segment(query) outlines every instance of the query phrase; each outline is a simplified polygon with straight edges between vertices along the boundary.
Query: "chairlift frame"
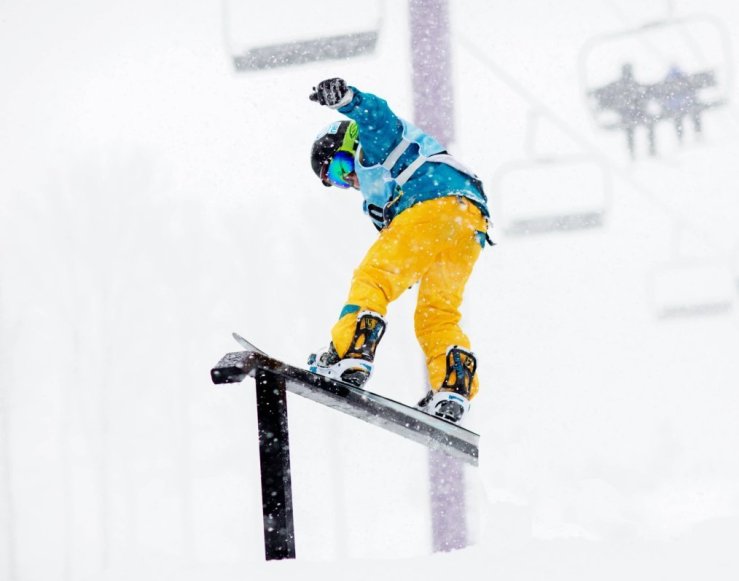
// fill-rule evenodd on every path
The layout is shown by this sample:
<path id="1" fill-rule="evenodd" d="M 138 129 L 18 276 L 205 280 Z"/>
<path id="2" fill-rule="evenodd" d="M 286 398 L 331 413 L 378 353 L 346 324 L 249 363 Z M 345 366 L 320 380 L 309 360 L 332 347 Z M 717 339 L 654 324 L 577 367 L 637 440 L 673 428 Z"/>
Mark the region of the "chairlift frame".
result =
<path id="1" fill-rule="evenodd" d="M 567 232 L 598 228 L 605 226 L 605 218 L 611 208 L 613 192 L 612 177 L 608 168 L 603 162 L 591 156 L 584 155 L 560 156 L 539 156 L 524 160 L 509 162 L 500 166 L 493 178 L 495 185 L 494 190 L 499 192 L 496 208 L 496 214 L 500 217 L 503 233 L 513 236 L 531 235 L 555 232 Z M 578 164 L 593 164 L 600 167 L 603 178 L 603 202 L 602 206 L 592 211 L 582 212 L 564 212 L 560 214 L 551 214 L 513 220 L 508 224 L 507 217 L 508 198 L 502 185 L 505 176 L 512 173 L 547 167 Z"/>
<path id="2" fill-rule="evenodd" d="M 648 283 L 649 302 L 652 311 L 658 320 L 663 321 L 681 318 L 711 316 L 728 314 L 733 310 L 735 302 L 735 296 L 729 293 L 724 297 L 713 297 L 701 302 L 677 302 L 667 306 L 658 304 L 658 278 L 676 271 L 682 270 L 686 272 L 704 267 L 712 267 L 725 268 L 727 264 L 716 260 L 681 259 L 665 262 L 654 266 L 649 274 Z"/>
<path id="3" fill-rule="evenodd" d="M 647 282 L 648 296 L 651 310 L 658 320 L 668 320 L 681 318 L 720 315 L 728 313 L 733 309 L 736 298 L 732 289 L 723 295 L 719 292 L 703 301 L 693 301 L 687 302 L 673 301 L 671 305 L 659 304 L 658 297 L 658 282 L 660 278 L 676 272 L 682 271 L 686 272 L 709 268 L 725 269 L 728 276 L 729 287 L 734 283 L 734 290 L 739 291 L 739 280 L 735 279 L 729 264 L 725 261 L 717 259 L 686 258 L 681 256 L 680 247 L 682 229 L 680 224 L 676 223 L 673 228 L 672 245 L 672 258 L 656 265 L 650 271 Z"/>
<path id="4" fill-rule="evenodd" d="M 587 65 L 588 58 L 595 48 L 601 45 L 634 36 L 642 35 L 658 29 L 681 26 L 690 23 L 704 22 L 714 26 L 719 34 L 727 77 L 727 92 L 731 92 L 733 85 L 733 69 L 731 55 L 731 37 L 727 27 L 719 18 L 706 14 L 699 14 L 685 17 L 673 17 L 651 21 L 637 27 L 623 30 L 595 35 L 587 40 L 579 52 L 578 59 L 578 74 L 581 86 L 585 92 L 592 88 L 588 82 Z"/>
<path id="5" fill-rule="evenodd" d="M 385 0 L 377 0 L 379 15 L 374 27 L 364 31 L 332 35 L 292 41 L 288 41 L 249 47 L 243 50 L 237 50 L 229 32 L 229 3 L 233 0 L 222 0 L 222 33 L 227 52 L 237 73 L 250 72 L 305 64 L 318 61 L 346 59 L 374 53 L 383 24 L 385 11 Z"/>
<path id="6" fill-rule="evenodd" d="M 692 23 L 707 23 L 716 29 L 721 47 L 723 71 L 726 77 L 725 81 L 726 87 L 725 93 L 727 97 L 723 102 L 728 102 L 728 97 L 733 94 L 734 78 L 733 65 L 731 55 L 731 37 L 727 27 L 719 18 L 705 13 L 682 17 L 671 17 L 650 21 L 638 27 L 596 35 L 590 38 L 579 51 L 578 60 L 578 75 L 581 92 L 593 119 L 597 121 L 596 112 L 588 96 L 594 88 L 589 79 L 587 62 L 591 55 L 596 48 L 603 45 L 636 36 L 648 34 L 656 30 L 681 26 Z M 607 124 L 604 128 L 611 128 Z"/>

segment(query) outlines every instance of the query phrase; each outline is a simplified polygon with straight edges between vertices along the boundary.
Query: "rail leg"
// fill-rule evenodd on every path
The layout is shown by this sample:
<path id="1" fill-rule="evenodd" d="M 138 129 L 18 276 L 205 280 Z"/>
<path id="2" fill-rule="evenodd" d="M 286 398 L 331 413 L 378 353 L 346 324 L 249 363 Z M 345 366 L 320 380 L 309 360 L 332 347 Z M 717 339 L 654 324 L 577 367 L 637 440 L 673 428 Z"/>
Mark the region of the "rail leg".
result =
<path id="1" fill-rule="evenodd" d="M 292 499 L 286 390 L 284 379 L 264 370 L 258 370 L 256 374 L 256 388 L 261 477 L 265 554 L 267 560 L 286 559 L 295 558 L 295 540 Z"/>

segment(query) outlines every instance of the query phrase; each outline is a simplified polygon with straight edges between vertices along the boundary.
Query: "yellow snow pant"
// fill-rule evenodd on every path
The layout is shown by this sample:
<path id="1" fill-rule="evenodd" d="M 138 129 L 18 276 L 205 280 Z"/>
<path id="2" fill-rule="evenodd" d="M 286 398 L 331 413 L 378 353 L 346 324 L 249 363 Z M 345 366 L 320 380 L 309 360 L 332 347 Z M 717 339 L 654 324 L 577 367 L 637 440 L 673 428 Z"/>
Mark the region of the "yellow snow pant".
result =
<path id="1" fill-rule="evenodd" d="M 416 336 L 425 355 L 431 388 L 438 390 L 445 378 L 447 348 L 456 344 L 470 350 L 470 343 L 459 324 L 461 317 L 460 309 L 466 284 L 482 248 L 479 236 L 486 231 L 486 221 L 478 208 L 464 198 L 449 196 L 420 203 L 402 212 L 382 231 L 355 272 L 344 313 L 332 329 L 332 341 L 339 355 L 346 353 L 354 336 L 357 317 L 361 311 L 371 310 L 385 317 L 388 305 L 416 282 L 420 282 L 414 319 Z M 475 375 L 471 396 L 477 394 L 479 383 Z"/>

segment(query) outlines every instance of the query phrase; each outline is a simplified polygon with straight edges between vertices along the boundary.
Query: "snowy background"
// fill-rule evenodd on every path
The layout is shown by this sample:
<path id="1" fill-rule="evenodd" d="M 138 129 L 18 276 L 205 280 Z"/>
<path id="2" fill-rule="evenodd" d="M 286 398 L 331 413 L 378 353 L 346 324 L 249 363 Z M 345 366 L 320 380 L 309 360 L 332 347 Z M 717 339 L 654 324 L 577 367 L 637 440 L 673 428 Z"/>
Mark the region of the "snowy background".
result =
<path id="1" fill-rule="evenodd" d="M 464 321 L 480 360 L 482 387 L 466 426 L 481 433 L 481 467 L 467 472 L 470 533 L 476 545 L 453 553 L 431 555 L 426 449 L 296 397 L 289 397 L 298 561 L 264 563 L 253 383 L 215 388 L 207 373 L 224 353 L 238 348 L 229 335 L 236 329 L 270 353 L 297 364 L 324 343 L 346 296 L 352 270 L 377 234 L 361 211 L 358 193 L 323 188 L 311 172 L 308 154 L 313 137 L 337 115 L 307 100 L 312 85 L 334 75 L 386 98 L 399 115 L 413 118 L 408 2 L 223 2 L 152 0 L 62 2 L 3 0 L 0 11 L 0 580 L 296 579 L 458 578 L 484 574 L 501 579 L 736 579 L 739 574 L 739 310 L 739 120 L 731 64 L 739 59 L 737 42 L 739 11 L 731 0 L 586 0 L 450 1 L 456 133 L 450 149 L 482 176 L 491 199 L 497 247 L 486 250 L 468 287 Z M 715 69 L 729 104 L 706 113 L 702 140 L 688 130 L 681 148 L 669 123 L 658 126 L 658 156 L 650 159 L 641 133 L 635 161 L 629 158 L 622 133 L 598 128 L 587 105 L 584 82 L 602 84 L 617 79 L 624 57 L 636 62 L 637 74 L 663 73 L 675 59 L 692 70 Z M 234 71 L 230 54 L 237 47 L 322 35 L 321 21 L 337 32 L 380 28 L 377 50 L 370 56 L 248 73 Z M 412 331 L 412 290 L 392 306 L 371 389 L 410 404 L 424 392 L 422 362 Z M 604 212 L 603 228 L 515 237 L 504 229 L 517 210 L 553 201 Z M 637 28 L 651 19 L 708 14 L 659 37 L 608 35 Z M 698 308 L 721 304 L 711 316 L 659 317 L 666 310 Z M 304 27 L 286 23 L 290 12 Z"/>

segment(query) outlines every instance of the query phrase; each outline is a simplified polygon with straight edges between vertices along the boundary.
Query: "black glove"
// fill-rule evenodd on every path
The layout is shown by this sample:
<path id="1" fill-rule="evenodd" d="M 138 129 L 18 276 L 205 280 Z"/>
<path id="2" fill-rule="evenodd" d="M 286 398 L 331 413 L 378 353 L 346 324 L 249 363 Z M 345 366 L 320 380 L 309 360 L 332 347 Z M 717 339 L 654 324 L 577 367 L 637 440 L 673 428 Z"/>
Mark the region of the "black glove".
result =
<path id="1" fill-rule="evenodd" d="M 347 87 L 346 82 L 340 78 L 332 78 L 319 82 L 317 87 L 313 87 L 313 91 L 309 97 L 313 101 L 333 109 L 339 108 L 349 103 L 353 97 L 353 92 L 351 88 Z"/>

